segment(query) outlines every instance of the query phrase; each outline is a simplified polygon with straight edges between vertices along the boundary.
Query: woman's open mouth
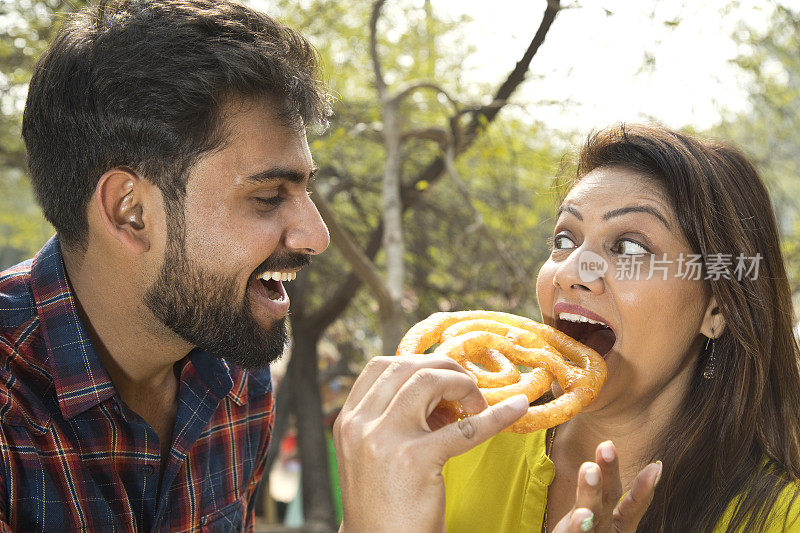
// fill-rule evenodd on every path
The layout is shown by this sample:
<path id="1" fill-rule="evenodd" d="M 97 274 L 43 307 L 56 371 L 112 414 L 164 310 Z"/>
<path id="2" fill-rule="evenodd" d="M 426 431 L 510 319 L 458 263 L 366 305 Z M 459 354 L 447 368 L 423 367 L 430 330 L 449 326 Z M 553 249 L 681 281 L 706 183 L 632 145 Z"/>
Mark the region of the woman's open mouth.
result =
<path id="1" fill-rule="evenodd" d="M 558 312 L 557 305 L 556 310 L 555 328 L 597 352 L 604 357 L 610 352 L 616 341 L 616 335 L 612 328 L 602 321 L 591 318 L 575 312 L 576 310 Z"/>

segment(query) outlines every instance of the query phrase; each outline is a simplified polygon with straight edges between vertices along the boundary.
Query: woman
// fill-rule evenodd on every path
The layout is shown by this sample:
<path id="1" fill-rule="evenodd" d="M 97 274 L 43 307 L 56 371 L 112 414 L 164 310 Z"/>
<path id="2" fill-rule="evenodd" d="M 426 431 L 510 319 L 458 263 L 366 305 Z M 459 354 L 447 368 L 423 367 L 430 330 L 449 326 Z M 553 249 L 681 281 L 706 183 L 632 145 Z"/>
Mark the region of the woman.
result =
<path id="1" fill-rule="evenodd" d="M 798 480 L 800 476 L 800 380 L 798 346 L 792 334 L 792 304 L 769 195 L 753 166 L 732 147 L 652 126 L 619 125 L 592 135 L 580 153 L 576 178 L 559 209 L 550 256 L 538 275 L 537 293 L 543 321 L 581 340 L 605 355 L 609 376 L 597 399 L 571 420 L 549 431 L 523 435 L 503 433 L 447 463 L 444 471 L 448 531 L 568 531 L 612 528 L 613 519 L 626 515 L 622 530 L 657 531 L 800 531 Z M 602 258 L 608 270 L 588 268 Z M 576 315 L 592 319 L 600 325 L 581 323 Z"/>

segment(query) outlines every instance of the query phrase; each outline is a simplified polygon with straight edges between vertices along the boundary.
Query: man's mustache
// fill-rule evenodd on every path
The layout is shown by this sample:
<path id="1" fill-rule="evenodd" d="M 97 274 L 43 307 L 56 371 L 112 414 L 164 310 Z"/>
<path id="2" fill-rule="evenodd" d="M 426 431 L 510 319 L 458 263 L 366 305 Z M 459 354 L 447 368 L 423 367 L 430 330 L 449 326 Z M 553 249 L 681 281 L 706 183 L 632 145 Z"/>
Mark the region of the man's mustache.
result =
<path id="1" fill-rule="evenodd" d="M 301 268 L 311 263 L 311 255 L 307 254 L 293 253 L 285 254 L 270 256 L 254 271 L 253 278 L 259 278 L 263 273 L 286 270 L 292 270 Z"/>

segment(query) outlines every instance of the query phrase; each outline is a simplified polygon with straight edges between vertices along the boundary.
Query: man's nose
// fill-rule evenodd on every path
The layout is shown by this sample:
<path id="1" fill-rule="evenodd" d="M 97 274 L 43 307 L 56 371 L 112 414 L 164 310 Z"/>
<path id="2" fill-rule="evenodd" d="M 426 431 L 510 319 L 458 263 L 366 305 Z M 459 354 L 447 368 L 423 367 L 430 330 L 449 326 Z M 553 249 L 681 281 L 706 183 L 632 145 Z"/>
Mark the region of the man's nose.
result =
<path id="1" fill-rule="evenodd" d="M 316 207 L 307 194 L 303 199 L 298 200 L 299 204 L 296 216 L 286 231 L 284 240 L 286 247 L 296 252 L 314 255 L 319 254 L 327 248 L 330 242 L 328 230 Z"/>

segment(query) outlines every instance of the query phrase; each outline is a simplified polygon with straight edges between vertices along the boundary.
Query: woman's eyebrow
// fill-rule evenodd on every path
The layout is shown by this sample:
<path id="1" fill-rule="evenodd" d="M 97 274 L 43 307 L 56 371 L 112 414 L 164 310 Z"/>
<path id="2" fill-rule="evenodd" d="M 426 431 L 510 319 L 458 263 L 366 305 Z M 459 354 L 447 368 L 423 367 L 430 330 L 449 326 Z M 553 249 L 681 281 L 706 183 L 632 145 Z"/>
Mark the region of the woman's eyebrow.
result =
<path id="1" fill-rule="evenodd" d="M 561 205 L 558 209 L 557 213 L 556 218 L 560 217 L 562 213 L 566 212 L 571 214 L 577 218 L 578 220 L 583 221 L 583 217 L 577 209 L 569 205 Z"/>
<path id="2" fill-rule="evenodd" d="M 633 205 L 635 206 L 628 206 L 612 210 L 604 214 L 602 218 L 606 221 L 612 218 L 631 213 L 648 213 L 660 220 L 664 224 L 667 229 L 671 231 L 671 227 L 667 220 L 656 208 L 649 206 Z"/>

